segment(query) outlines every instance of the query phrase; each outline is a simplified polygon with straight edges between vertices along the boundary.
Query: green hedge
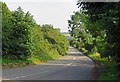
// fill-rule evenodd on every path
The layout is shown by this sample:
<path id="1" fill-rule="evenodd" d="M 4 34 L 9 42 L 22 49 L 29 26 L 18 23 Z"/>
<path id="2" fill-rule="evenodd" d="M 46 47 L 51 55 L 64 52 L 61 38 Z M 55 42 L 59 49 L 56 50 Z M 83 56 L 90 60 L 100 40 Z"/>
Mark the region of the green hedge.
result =
<path id="1" fill-rule="evenodd" d="M 58 29 L 53 28 L 53 26 L 49 25 L 45 25 L 41 26 L 37 24 L 33 18 L 33 17 L 28 11 L 27 13 L 23 12 L 22 8 L 20 7 L 15 11 L 10 11 L 7 7 L 5 3 L 1 3 L 2 5 L 2 18 L 3 22 L 2 27 L 3 28 L 2 31 L 3 32 L 2 37 L 3 44 L 2 45 L 2 54 L 4 59 L 6 59 L 8 58 L 12 60 L 14 59 L 25 60 L 37 61 L 38 60 L 43 61 L 51 59 L 53 59 L 60 56 L 61 55 L 65 55 L 68 49 L 68 42 L 65 36 L 62 35 Z"/>

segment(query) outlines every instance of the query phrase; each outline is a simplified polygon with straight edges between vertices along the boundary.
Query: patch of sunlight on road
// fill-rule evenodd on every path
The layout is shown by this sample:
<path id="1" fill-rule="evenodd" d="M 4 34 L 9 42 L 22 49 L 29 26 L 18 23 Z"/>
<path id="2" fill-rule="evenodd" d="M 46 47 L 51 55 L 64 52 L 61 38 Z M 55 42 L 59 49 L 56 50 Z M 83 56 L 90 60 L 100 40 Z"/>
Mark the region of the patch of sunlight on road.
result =
<path id="1" fill-rule="evenodd" d="M 73 66 L 77 66 L 84 67 L 82 66 L 89 67 L 93 67 L 93 65 L 84 64 L 71 62 L 72 63 L 64 64 L 43 64 L 41 65 L 52 66 L 62 66 L 66 67 Z"/>
<path id="2" fill-rule="evenodd" d="M 41 65 L 52 65 L 59 66 L 63 66 L 67 64 L 51 64 L 47 63 L 49 64 L 45 63 Z"/>
<path id="3" fill-rule="evenodd" d="M 78 57 L 82 60 L 86 60 L 93 61 L 91 59 L 86 56 L 80 56 Z"/>
<path id="4" fill-rule="evenodd" d="M 68 52 L 68 54 L 80 54 L 80 52 L 75 52 L 77 51 L 73 52 Z"/>
<path id="5" fill-rule="evenodd" d="M 11 80 L 9 79 L 8 79 L 0 77 L 0 81 L 2 82 L 2 80 Z"/>
<path id="6" fill-rule="evenodd" d="M 80 58 L 84 59 L 82 58 L 87 59 L 85 58 L 90 59 L 88 57 L 84 56 L 79 56 L 79 58 Z"/>

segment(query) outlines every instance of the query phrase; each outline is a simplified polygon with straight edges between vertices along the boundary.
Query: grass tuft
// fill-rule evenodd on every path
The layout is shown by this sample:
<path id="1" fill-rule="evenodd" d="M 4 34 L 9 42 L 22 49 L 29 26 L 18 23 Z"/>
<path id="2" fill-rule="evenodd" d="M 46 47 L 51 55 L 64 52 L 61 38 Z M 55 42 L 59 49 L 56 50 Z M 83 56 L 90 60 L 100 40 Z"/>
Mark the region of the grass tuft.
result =
<path id="1" fill-rule="evenodd" d="M 100 75 L 99 80 L 119 80 L 119 74 L 117 68 L 117 64 L 113 61 L 109 61 L 105 58 L 101 58 L 99 53 L 95 53 L 93 54 L 89 54 L 90 57 L 104 64 L 104 69 Z"/>

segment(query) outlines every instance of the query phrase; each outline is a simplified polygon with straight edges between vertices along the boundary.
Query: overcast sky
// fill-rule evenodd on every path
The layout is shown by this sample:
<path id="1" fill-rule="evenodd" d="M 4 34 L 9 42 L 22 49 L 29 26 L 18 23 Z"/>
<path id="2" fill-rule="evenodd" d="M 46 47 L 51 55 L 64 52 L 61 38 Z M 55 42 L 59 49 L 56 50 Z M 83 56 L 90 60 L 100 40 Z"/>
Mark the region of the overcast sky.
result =
<path id="1" fill-rule="evenodd" d="M 28 0 L 30 1 L 26 0 L 15 0 L 17 1 L 9 0 L 4 0 L 2 1 L 6 2 L 7 5 L 9 9 L 13 11 L 17 9 L 20 5 L 25 12 L 29 11 L 33 16 L 37 23 L 41 25 L 44 24 L 52 24 L 54 27 L 59 28 L 60 28 L 61 32 L 67 32 L 68 30 L 68 25 L 67 20 L 70 19 L 70 15 L 74 14 L 73 13 L 73 11 L 78 11 L 79 9 L 77 8 L 76 1 L 74 0 Z"/>

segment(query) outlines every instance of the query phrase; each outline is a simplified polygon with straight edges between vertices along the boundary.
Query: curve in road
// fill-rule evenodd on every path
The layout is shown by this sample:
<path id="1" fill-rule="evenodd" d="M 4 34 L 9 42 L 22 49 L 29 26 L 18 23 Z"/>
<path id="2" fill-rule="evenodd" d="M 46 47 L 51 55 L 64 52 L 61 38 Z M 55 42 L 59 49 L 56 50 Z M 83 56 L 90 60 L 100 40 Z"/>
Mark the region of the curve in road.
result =
<path id="1" fill-rule="evenodd" d="M 69 54 L 65 56 L 58 59 L 49 61 L 45 63 L 36 65 L 32 65 L 28 66 L 15 68 L 7 69 L 3 69 L 2 72 L 2 78 L 8 80 L 95 80 L 97 79 L 94 74 L 94 64 L 92 60 L 76 49 L 72 47 L 70 47 L 68 53 Z"/>

